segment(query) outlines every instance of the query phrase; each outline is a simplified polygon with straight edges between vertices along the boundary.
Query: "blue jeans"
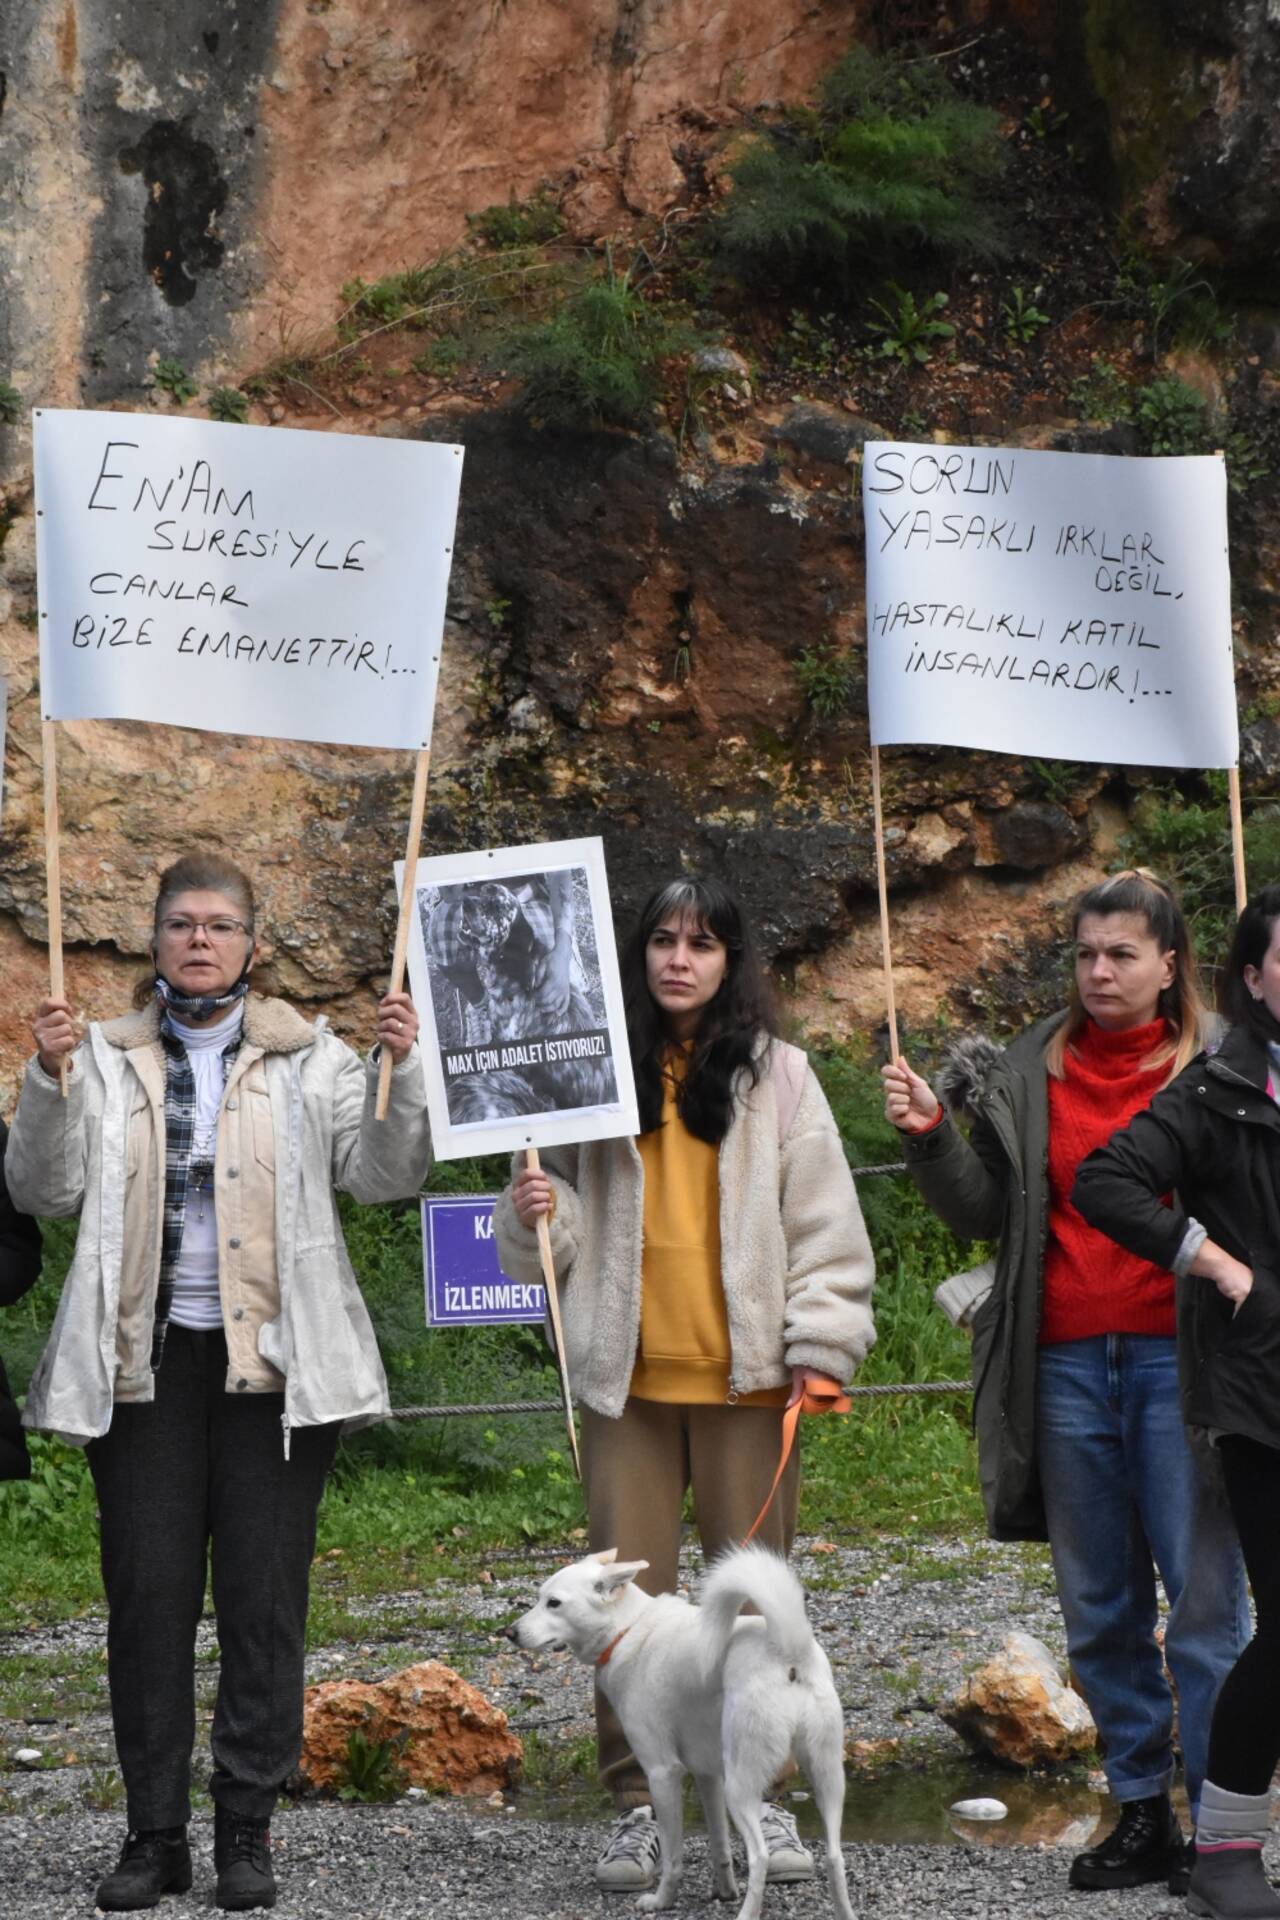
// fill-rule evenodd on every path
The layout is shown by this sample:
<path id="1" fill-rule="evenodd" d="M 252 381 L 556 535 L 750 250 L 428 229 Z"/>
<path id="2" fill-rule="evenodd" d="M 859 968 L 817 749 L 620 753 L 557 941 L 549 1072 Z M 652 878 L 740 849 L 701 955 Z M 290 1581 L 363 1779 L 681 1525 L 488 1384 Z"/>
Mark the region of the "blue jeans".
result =
<path id="1" fill-rule="evenodd" d="M 1170 1606 L 1164 1652 L 1178 1692 L 1181 1747 L 1194 1818 L 1204 1777 L 1210 1721 L 1219 1686 L 1251 1635 L 1242 1557 L 1218 1478 L 1196 1462 L 1182 1422 L 1174 1338 L 1112 1334 L 1041 1347 L 1037 1379 L 1037 1453 L 1053 1561 L 1072 1668 L 1101 1735 L 1109 1791 L 1121 1803 L 1167 1790 L 1173 1775 L 1173 1702 L 1155 1637 L 1158 1615 L 1155 1573 L 1158 1568 Z"/>

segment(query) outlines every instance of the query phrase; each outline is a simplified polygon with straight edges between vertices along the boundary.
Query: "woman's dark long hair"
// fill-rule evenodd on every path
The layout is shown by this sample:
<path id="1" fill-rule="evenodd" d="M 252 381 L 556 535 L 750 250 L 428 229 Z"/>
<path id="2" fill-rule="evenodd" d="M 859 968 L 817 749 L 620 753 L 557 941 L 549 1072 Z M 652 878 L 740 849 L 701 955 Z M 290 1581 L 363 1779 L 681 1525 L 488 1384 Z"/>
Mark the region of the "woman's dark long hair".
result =
<path id="1" fill-rule="evenodd" d="M 775 1003 L 741 907 L 731 892 L 716 880 L 690 876 L 674 880 L 655 891 L 646 902 L 620 956 L 622 981 L 642 1134 L 660 1125 L 663 1100 L 662 1064 L 671 1044 L 662 1012 L 648 990 L 646 967 L 647 945 L 656 928 L 673 917 L 707 930 L 726 945 L 728 957 L 726 975 L 714 997 L 702 1010 L 687 1069 L 677 1092 L 680 1115 L 691 1133 L 712 1145 L 722 1141 L 730 1125 L 737 1076 L 744 1071 L 753 1087 L 760 1078 L 762 1043 L 779 1033 Z"/>
<path id="2" fill-rule="evenodd" d="M 1280 885 L 1273 884 L 1263 888 L 1249 899 L 1236 924 L 1228 954 L 1219 978 L 1218 1009 L 1226 1020 L 1249 1031 L 1261 1042 L 1280 1041 L 1280 1024 L 1269 1011 L 1262 997 L 1255 999 L 1244 979 L 1244 967 L 1251 966 L 1260 970 L 1271 941 L 1275 922 L 1280 918 Z"/>

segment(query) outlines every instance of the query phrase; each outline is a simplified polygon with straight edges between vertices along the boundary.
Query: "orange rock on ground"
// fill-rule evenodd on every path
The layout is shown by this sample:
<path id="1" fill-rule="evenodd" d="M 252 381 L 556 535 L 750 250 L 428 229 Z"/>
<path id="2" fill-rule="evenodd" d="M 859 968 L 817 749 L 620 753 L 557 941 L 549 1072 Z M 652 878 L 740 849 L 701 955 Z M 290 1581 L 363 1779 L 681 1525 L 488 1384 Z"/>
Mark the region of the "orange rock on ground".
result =
<path id="1" fill-rule="evenodd" d="M 970 1678 L 954 1700 L 938 1709 L 941 1717 L 972 1746 L 1006 1765 L 1022 1768 L 1056 1766 L 1095 1745 L 1097 1732 L 1084 1700 L 1062 1681 L 1048 1649 L 1031 1635 L 1016 1631 L 1006 1637 L 1001 1652 Z"/>
<path id="2" fill-rule="evenodd" d="M 370 1743 L 392 1741 L 400 1750 L 400 1763 L 406 1784 L 454 1794 L 483 1795 L 511 1784 L 522 1768 L 522 1745 L 508 1730 L 507 1715 L 448 1666 L 425 1660 L 373 1684 L 344 1680 L 322 1682 L 305 1690 L 303 1747 L 299 1771 L 304 1784 L 318 1790 L 334 1790 L 346 1781 L 349 1736 L 359 1730 Z"/>

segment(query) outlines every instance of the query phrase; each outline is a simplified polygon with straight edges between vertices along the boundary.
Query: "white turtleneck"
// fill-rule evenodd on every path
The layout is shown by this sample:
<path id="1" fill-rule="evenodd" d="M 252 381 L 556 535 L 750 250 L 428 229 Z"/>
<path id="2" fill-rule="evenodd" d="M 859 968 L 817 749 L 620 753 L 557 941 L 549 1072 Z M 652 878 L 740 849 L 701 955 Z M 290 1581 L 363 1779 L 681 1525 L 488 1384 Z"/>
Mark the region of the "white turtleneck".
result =
<path id="1" fill-rule="evenodd" d="M 215 1199 L 211 1176 L 206 1191 L 199 1192 L 189 1183 L 182 1240 L 174 1277 L 174 1291 L 170 1317 L 174 1325 L 206 1331 L 223 1325 L 218 1269 L 218 1243 Z M 242 1028 L 244 1009 L 242 1000 L 221 1020 L 207 1026 L 189 1027 L 165 1014 L 166 1029 L 184 1045 L 193 1074 L 195 1090 L 195 1111 L 192 1164 L 214 1162 L 217 1124 L 225 1087 L 222 1054 Z"/>

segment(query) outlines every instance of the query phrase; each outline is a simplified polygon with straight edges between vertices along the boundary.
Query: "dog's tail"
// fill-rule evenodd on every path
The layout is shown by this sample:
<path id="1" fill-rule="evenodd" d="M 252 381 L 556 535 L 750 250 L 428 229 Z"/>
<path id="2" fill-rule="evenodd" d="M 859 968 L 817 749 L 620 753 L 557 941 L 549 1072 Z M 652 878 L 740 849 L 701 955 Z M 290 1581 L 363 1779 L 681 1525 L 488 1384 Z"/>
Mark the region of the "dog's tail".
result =
<path id="1" fill-rule="evenodd" d="M 767 1644 L 782 1664 L 796 1669 L 806 1668 L 815 1641 L 805 1613 L 804 1594 L 799 1581 L 779 1554 L 755 1545 L 732 1549 L 717 1559 L 703 1584 L 699 1610 L 707 1640 L 707 1657 L 713 1666 L 722 1658 L 742 1608 L 750 1603 L 765 1620 Z"/>

